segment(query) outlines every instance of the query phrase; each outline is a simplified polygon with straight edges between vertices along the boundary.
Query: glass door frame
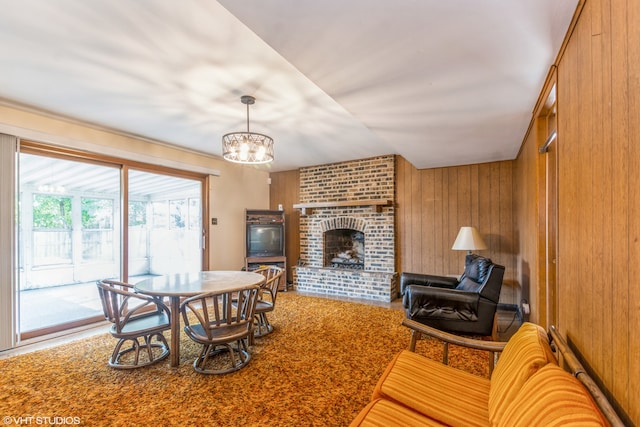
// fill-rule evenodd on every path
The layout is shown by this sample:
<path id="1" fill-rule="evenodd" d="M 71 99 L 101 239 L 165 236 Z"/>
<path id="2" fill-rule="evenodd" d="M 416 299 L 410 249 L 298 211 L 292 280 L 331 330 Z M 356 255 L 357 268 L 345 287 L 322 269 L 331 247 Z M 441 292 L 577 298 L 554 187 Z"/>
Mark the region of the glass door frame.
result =
<path id="1" fill-rule="evenodd" d="M 204 271 L 209 269 L 209 248 L 207 243 L 209 235 L 209 224 L 205 219 L 209 217 L 209 194 L 210 176 L 206 174 L 182 170 L 114 157 L 54 146 L 42 143 L 21 139 L 19 145 L 18 154 L 23 153 L 86 163 L 91 163 L 102 166 L 120 168 L 120 219 L 121 224 L 120 249 L 120 270 L 121 280 L 127 281 L 129 276 L 128 264 L 128 178 L 130 169 L 200 181 L 201 185 L 202 245 L 201 244 L 202 254 L 201 264 Z M 103 315 L 72 321 L 32 331 L 20 332 L 16 345 L 23 341 L 95 323 L 104 319 Z M 16 280 L 14 291 L 19 296 L 19 280 Z M 15 304 L 19 307 L 19 299 L 15 297 Z M 16 319 L 16 327 L 19 328 L 19 319 Z M 16 308 L 16 314 L 20 311 Z"/>

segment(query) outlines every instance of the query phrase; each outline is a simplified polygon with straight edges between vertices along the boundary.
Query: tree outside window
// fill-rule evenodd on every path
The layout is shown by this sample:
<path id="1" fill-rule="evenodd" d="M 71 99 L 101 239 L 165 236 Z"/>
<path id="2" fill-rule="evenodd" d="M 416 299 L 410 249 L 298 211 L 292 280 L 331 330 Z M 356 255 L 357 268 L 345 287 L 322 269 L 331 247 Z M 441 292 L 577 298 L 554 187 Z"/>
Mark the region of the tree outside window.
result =
<path id="1" fill-rule="evenodd" d="M 114 203 L 113 199 L 97 198 L 83 198 L 81 200 L 82 235 L 82 249 L 83 261 L 109 261 L 114 259 L 113 232 Z"/>
<path id="2" fill-rule="evenodd" d="M 33 216 L 32 220 L 33 230 L 33 264 L 37 266 L 63 264 L 69 264 L 72 260 L 72 242 L 71 238 L 72 222 L 72 198 L 67 196 L 43 194 L 33 194 Z"/>
<path id="3" fill-rule="evenodd" d="M 144 226 L 147 224 L 147 207 L 148 203 L 145 201 L 133 201 L 129 201 L 128 218 L 128 223 L 129 227 Z"/>
<path id="4" fill-rule="evenodd" d="M 112 229 L 114 208 L 112 199 L 83 198 L 81 199 L 82 213 L 82 229 Z"/>
<path id="5" fill-rule="evenodd" d="M 47 229 L 51 230 L 72 229 L 72 217 L 71 213 L 72 207 L 71 197 L 42 194 L 33 194 L 33 225 L 34 229 Z"/>

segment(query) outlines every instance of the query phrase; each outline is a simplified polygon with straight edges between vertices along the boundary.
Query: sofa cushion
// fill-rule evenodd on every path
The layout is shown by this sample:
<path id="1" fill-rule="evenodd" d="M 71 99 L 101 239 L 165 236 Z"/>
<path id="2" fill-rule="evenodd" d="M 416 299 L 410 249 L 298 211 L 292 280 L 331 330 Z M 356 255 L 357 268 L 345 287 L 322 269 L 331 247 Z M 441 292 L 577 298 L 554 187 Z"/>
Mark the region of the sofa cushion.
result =
<path id="1" fill-rule="evenodd" d="M 542 368 L 528 380 L 524 384 L 513 401 L 506 408 L 499 426 L 517 427 L 540 426 L 603 426 L 608 425 L 586 389 L 576 378 L 555 364 L 548 364 Z"/>
<path id="2" fill-rule="evenodd" d="M 368 404 L 351 423 L 349 427 L 405 427 L 409 426 L 416 427 L 427 427 L 442 426 L 444 425 L 406 407 L 391 401 L 384 399 L 376 399 Z"/>
<path id="3" fill-rule="evenodd" d="M 378 382 L 373 393 L 372 400 L 383 398 L 397 402 L 441 423 L 453 426 L 488 426 L 488 401 L 490 382 L 489 380 L 443 364 L 412 352 L 405 350 L 397 355 L 390 363 Z"/>
<path id="4" fill-rule="evenodd" d="M 542 367 L 551 362 L 557 363 L 549 344 L 548 337 L 544 329 L 532 323 L 524 322 L 516 333 L 510 338 L 501 355 L 491 378 L 491 384 L 488 401 L 489 418 L 492 424 L 500 424 L 505 410 L 514 399 L 525 382 Z"/>

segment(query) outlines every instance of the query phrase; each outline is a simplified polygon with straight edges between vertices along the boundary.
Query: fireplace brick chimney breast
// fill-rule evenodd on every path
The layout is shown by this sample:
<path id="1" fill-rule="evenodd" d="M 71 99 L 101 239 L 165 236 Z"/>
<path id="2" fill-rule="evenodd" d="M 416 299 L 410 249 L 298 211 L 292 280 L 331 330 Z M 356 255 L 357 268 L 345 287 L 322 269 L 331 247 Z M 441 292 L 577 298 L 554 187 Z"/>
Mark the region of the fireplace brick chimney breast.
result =
<path id="1" fill-rule="evenodd" d="M 302 203 L 325 202 L 363 201 L 363 205 L 315 208 L 311 214 L 300 218 L 300 241 L 301 265 L 296 267 L 294 281 L 297 291 L 391 302 L 398 296 L 397 275 L 395 271 L 395 203 L 378 210 L 366 205 L 367 200 L 395 200 L 395 157 L 390 155 L 366 159 L 300 169 L 300 199 Z M 364 269 L 360 270 L 337 269 L 325 266 L 323 232 L 336 229 L 351 229 L 363 232 L 365 244 Z"/>

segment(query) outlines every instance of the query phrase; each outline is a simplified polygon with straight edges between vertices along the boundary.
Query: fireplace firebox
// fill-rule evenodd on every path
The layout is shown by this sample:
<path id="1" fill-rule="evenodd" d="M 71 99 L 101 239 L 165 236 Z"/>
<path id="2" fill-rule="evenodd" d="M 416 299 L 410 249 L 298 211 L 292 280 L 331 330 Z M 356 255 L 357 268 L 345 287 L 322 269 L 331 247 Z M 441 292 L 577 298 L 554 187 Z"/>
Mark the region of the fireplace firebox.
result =
<path id="1" fill-rule="evenodd" d="M 323 232 L 324 248 L 324 267 L 357 270 L 364 270 L 365 260 L 365 236 L 362 231 L 351 229 L 334 229 Z"/>

